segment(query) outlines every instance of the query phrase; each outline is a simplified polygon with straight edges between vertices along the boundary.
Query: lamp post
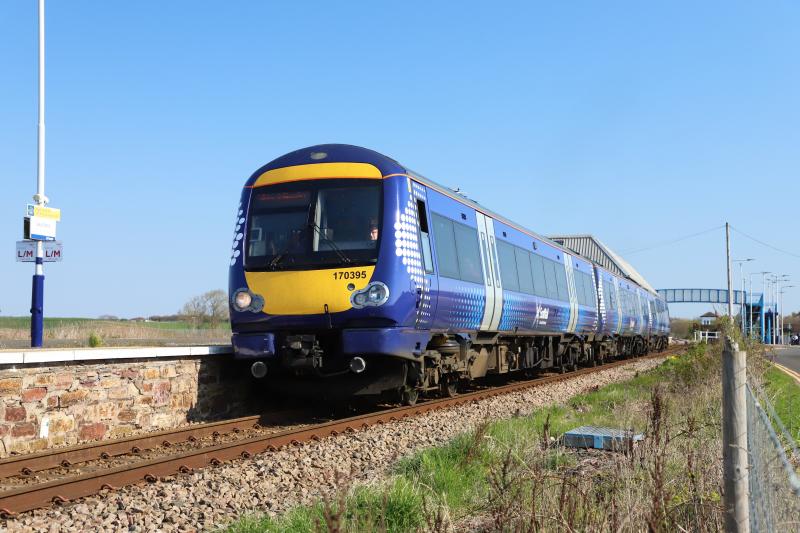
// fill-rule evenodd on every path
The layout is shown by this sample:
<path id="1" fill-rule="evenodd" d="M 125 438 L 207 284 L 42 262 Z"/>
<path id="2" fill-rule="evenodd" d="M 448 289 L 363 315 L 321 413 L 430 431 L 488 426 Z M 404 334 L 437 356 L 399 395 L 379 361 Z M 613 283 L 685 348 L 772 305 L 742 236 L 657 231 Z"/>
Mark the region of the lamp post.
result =
<path id="1" fill-rule="evenodd" d="M 787 289 L 796 287 L 793 285 L 787 285 L 782 288 L 782 289 L 779 294 L 780 300 L 780 306 L 782 310 L 783 298 L 783 294 L 787 292 Z M 784 326 L 783 319 L 781 316 L 781 333 L 782 345 L 783 343 L 783 330 Z"/>
<path id="2" fill-rule="evenodd" d="M 737 259 L 733 260 L 734 263 L 738 263 L 740 268 L 740 273 L 742 288 L 742 301 L 740 305 L 740 319 L 742 335 L 744 336 L 746 332 L 744 313 L 746 306 L 746 302 L 745 281 L 743 271 L 743 264 L 747 262 L 754 261 L 754 258 L 748 258 L 746 259 Z"/>
<path id="3" fill-rule="evenodd" d="M 760 315 L 760 334 L 761 340 L 764 344 L 766 342 L 765 323 L 766 289 L 766 275 L 772 273 L 768 271 L 763 271 L 757 274 L 762 274 L 762 293 Z"/>
<path id="4" fill-rule="evenodd" d="M 753 291 L 753 276 L 763 274 L 758 272 L 748 274 L 749 299 L 751 303 L 751 311 L 748 318 L 748 333 L 749 337 L 753 338 L 753 318 L 752 313 Z"/>
<path id="5" fill-rule="evenodd" d="M 772 313 L 772 321 L 769 338 L 770 344 L 776 344 L 778 339 L 778 335 L 776 330 L 778 325 L 778 295 L 780 288 L 780 283 L 783 281 L 787 281 L 789 276 L 786 274 L 778 274 L 774 273 L 766 279 L 769 281 L 770 306 L 774 306 Z"/>
<path id="6" fill-rule="evenodd" d="M 782 311 L 782 305 L 779 299 L 781 291 L 781 284 L 789 281 L 790 277 L 788 274 L 782 274 L 780 275 L 775 275 L 774 297 L 775 299 L 775 316 L 776 326 L 781 328 L 781 329 L 776 329 L 773 343 L 783 342 L 782 341 L 782 327 L 780 315 Z"/>

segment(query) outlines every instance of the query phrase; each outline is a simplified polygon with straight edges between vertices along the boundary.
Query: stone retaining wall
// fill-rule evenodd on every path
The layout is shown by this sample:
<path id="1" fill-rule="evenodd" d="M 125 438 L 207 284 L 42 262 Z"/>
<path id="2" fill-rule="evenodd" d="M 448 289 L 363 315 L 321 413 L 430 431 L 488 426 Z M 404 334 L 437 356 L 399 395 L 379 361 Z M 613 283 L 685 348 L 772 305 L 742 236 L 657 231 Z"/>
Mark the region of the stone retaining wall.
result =
<path id="1" fill-rule="evenodd" d="M 0 365 L 0 458 L 15 453 L 24 453 L 41 450 L 53 446 L 70 445 L 98 439 L 119 437 L 138 432 L 172 428 L 190 421 L 200 421 L 244 414 L 256 391 L 252 391 L 246 369 L 236 366 L 228 355 L 208 355 L 183 358 L 110 360 L 18 366 Z"/>

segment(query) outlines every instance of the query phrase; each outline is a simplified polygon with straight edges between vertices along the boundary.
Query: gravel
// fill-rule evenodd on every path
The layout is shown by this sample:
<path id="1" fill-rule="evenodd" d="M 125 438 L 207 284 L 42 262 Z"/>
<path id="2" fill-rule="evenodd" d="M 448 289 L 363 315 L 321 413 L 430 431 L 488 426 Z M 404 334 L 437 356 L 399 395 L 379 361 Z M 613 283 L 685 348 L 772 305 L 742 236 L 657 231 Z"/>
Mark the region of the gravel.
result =
<path id="1" fill-rule="evenodd" d="M 624 380 L 660 364 L 663 358 L 633 361 L 627 365 L 600 371 L 592 374 L 428 413 L 420 416 L 374 426 L 352 434 L 340 435 L 260 455 L 250 459 L 234 461 L 188 474 L 163 478 L 156 483 L 129 487 L 80 500 L 73 504 L 25 513 L 14 519 L 0 521 L 0 529 L 7 531 L 193 531 L 215 529 L 248 514 L 279 514 L 299 504 L 306 504 L 336 491 L 338 473 L 357 483 L 373 482 L 382 478 L 397 459 L 421 449 L 444 444 L 458 434 L 469 431 L 488 418 L 497 419 L 527 414 L 545 405 L 567 401 L 572 396 L 609 383 Z"/>

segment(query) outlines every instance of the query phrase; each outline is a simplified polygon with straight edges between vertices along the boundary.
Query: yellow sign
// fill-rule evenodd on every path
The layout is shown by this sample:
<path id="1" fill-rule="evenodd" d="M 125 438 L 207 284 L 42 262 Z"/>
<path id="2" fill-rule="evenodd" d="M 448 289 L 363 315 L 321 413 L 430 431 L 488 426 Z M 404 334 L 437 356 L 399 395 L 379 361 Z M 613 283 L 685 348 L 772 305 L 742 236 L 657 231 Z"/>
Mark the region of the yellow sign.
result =
<path id="1" fill-rule="evenodd" d="M 53 220 L 60 221 L 61 217 L 61 209 L 29 204 L 27 207 L 27 216 L 34 216 Z"/>

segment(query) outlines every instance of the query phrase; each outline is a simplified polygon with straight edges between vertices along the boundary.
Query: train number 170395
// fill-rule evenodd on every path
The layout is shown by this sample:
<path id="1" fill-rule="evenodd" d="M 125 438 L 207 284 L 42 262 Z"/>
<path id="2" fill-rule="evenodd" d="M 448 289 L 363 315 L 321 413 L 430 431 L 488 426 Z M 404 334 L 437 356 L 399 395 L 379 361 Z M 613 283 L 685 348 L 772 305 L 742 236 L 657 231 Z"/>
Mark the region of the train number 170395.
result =
<path id="1" fill-rule="evenodd" d="M 360 271 L 343 271 L 333 272 L 333 276 L 335 280 L 350 279 L 362 279 L 367 278 L 367 273 L 365 269 Z"/>

